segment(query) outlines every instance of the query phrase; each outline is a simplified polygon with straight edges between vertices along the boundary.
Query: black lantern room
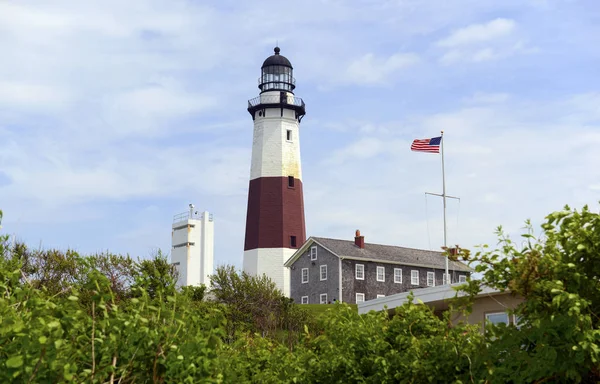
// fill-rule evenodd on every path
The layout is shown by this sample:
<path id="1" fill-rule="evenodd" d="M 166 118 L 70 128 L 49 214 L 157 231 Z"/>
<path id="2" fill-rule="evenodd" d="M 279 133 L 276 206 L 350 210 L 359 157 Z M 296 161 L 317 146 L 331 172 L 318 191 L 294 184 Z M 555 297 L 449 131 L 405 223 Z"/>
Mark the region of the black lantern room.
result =
<path id="1" fill-rule="evenodd" d="M 262 93 L 268 91 L 284 91 L 293 92 L 295 85 L 295 80 L 293 76 L 293 68 L 289 60 L 284 56 L 280 55 L 280 47 L 274 47 L 274 54 L 265 60 L 261 68 L 261 76 L 259 79 L 259 88 Z"/>
<path id="2" fill-rule="evenodd" d="M 302 99 L 293 95 L 293 91 L 295 88 L 295 80 L 293 76 L 293 68 L 289 60 L 280 54 L 280 47 L 274 47 L 274 54 L 265 60 L 261 68 L 261 76 L 258 80 L 261 95 L 252 99 L 248 100 L 248 110 L 253 119 L 266 116 L 266 109 L 272 108 L 276 108 L 280 110 L 280 116 L 284 117 L 284 110 L 293 110 L 295 113 L 295 118 L 300 122 L 305 113 L 305 104 Z M 273 94 L 264 95 L 265 92 L 273 92 Z"/>

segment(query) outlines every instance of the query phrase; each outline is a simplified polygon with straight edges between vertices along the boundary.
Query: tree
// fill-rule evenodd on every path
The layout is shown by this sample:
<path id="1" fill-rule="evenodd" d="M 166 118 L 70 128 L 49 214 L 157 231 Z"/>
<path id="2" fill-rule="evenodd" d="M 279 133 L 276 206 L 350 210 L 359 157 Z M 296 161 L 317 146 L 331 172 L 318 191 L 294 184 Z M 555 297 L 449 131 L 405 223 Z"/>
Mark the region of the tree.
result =
<path id="1" fill-rule="evenodd" d="M 273 281 L 265 275 L 257 276 L 250 275 L 243 271 L 239 274 L 232 265 L 218 267 L 215 274 L 210 276 L 212 288 L 211 292 L 214 296 L 216 301 L 225 305 L 228 319 L 228 333 L 231 340 L 237 331 L 259 332 L 263 336 L 274 336 L 277 331 L 287 330 L 288 335 L 301 329 L 302 325 L 298 320 L 305 316 L 305 312 L 299 309 L 278 289 Z"/>
<path id="2" fill-rule="evenodd" d="M 471 258 L 467 252 L 464 256 L 476 265 L 476 271 L 484 275 L 481 281 L 472 281 L 466 290 L 475 294 L 480 288 L 480 283 L 502 290 L 509 290 L 526 300 L 514 311 L 519 320 L 518 327 L 506 326 L 486 327 L 487 347 L 480 356 L 479 376 L 491 382 L 539 382 L 543 381 L 560 382 L 595 382 L 600 379 L 600 274 L 600 214 L 591 212 L 586 205 L 581 211 L 573 210 L 567 206 L 562 210 L 548 215 L 542 227 L 543 235 L 539 239 L 534 237 L 531 223 L 527 221 L 523 247 L 519 247 L 498 227 L 499 248 L 491 251 L 484 247 Z"/>
<path id="3" fill-rule="evenodd" d="M 137 262 L 135 267 L 136 273 L 133 287 L 135 292 L 140 288 L 144 289 L 151 298 L 162 296 L 163 300 L 168 296 L 173 296 L 176 291 L 176 285 L 178 277 L 176 269 L 169 262 L 166 256 L 159 249 L 156 254 L 150 259 L 144 259 Z"/>

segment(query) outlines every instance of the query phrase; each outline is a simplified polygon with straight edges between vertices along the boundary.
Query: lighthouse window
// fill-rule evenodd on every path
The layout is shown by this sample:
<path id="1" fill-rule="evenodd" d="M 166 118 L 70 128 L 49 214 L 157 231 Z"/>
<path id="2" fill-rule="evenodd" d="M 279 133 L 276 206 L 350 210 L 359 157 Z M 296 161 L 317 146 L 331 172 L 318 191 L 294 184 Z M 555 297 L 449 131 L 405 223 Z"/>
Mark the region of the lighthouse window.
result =
<path id="1" fill-rule="evenodd" d="M 288 176 L 288 187 L 293 188 L 294 186 L 294 177 L 292 176 Z"/>
<path id="2" fill-rule="evenodd" d="M 287 130 L 286 135 L 286 140 L 288 141 L 292 141 L 292 132 L 291 130 Z"/>
<path id="3" fill-rule="evenodd" d="M 297 245 L 296 236 L 290 236 L 290 246 L 293 248 L 297 247 Z"/>

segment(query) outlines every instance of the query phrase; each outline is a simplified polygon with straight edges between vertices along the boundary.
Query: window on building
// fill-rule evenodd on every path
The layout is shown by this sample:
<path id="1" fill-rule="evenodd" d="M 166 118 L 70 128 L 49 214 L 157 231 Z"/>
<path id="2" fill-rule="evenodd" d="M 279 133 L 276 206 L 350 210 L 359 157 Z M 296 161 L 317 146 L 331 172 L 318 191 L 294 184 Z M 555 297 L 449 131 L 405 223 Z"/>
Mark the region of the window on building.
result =
<path id="1" fill-rule="evenodd" d="M 301 301 L 302 304 L 308 304 L 309 302 L 309 297 L 307 296 L 302 296 Z"/>
<path id="2" fill-rule="evenodd" d="M 364 265 L 362 264 L 356 264 L 355 269 L 355 276 L 357 280 L 364 280 Z"/>
<path id="3" fill-rule="evenodd" d="M 402 269 L 398 268 L 394 268 L 394 283 L 402 283 Z"/>
<path id="4" fill-rule="evenodd" d="M 378 266 L 376 272 L 376 279 L 377 281 L 384 282 L 385 280 L 385 267 L 381 266 Z"/>
<path id="5" fill-rule="evenodd" d="M 382 294 L 377 294 L 377 298 L 381 298 L 386 296 Z"/>
<path id="6" fill-rule="evenodd" d="M 288 187 L 293 188 L 295 183 L 295 180 L 293 176 L 288 176 Z"/>
<path id="7" fill-rule="evenodd" d="M 486 313 L 485 315 L 486 321 L 488 321 L 493 324 L 499 324 L 501 323 L 508 324 L 509 322 L 508 314 L 505 312 L 496 312 L 492 313 Z"/>
<path id="8" fill-rule="evenodd" d="M 308 283 L 309 281 L 309 272 L 308 268 L 302 268 L 301 275 L 302 273 L 302 283 Z"/>
<path id="9" fill-rule="evenodd" d="M 312 246 L 310 250 L 310 256 L 311 260 L 317 260 L 317 248 L 316 246 Z"/>
<path id="10" fill-rule="evenodd" d="M 443 273 L 443 281 L 442 285 L 446 285 L 448 280 L 451 284 L 450 274 L 446 275 L 447 274 Z"/>
<path id="11" fill-rule="evenodd" d="M 320 294 L 320 304 L 327 304 L 327 295 L 326 293 L 324 294 Z"/>
<path id="12" fill-rule="evenodd" d="M 417 270 L 411 270 L 411 285 L 419 285 L 419 271 Z"/>
<path id="13" fill-rule="evenodd" d="M 290 246 L 293 248 L 297 247 L 297 245 L 296 236 L 290 236 Z"/>
<path id="14" fill-rule="evenodd" d="M 361 302 L 363 302 L 365 301 L 365 297 L 364 293 L 356 293 L 356 302 L 357 304 Z"/>
<path id="15" fill-rule="evenodd" d="M 327 280 L 327 265 L 321 265 L 320 268 L 320 280 L 322 281 Z"/>
<path id="16" fill-rule="evenodd" d="M 288 141 L 292 141 L 292 130 L 287 130 L 286 133 L 286 140 Z"/>
<path id="17" fill-rule="evenodd" d="M 427 272 L 427 286 L 435 286 L 435 273 L 433 272 Z"/>
<path id="18" fill-rule="evenodd" d="M 514 314 L 513 315 L 513 323 L 517 328 L 521 328 L 522 324 L 521 323 L 521 316 Z"/>
<path id="19" fill-rule="evenodd" d="M 459 278 L 459 283 L 466 283 L 467 279 L 467 276 L 465 275 L 460 275 Z"/>

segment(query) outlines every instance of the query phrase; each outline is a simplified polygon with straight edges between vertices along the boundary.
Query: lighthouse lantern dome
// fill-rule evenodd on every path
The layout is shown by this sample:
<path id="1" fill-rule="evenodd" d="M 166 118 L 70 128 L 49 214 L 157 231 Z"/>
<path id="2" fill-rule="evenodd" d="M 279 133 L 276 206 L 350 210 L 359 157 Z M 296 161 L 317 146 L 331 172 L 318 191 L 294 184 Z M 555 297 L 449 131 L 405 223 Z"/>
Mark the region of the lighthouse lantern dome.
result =
<path id="1" fill-rule="evenodd" d="M 293 68 L 289 60 L 284 56 L 280 54 L 280 47 L 274 47 L 274 54 L 267 58 L 263 63 L 261 70 L 261 76 L 259 79 L 259 88 L 261 92 L 272 91 L 284 91 L 293 92 L 295 85 L 295 80 L 293 76 Z"/>

